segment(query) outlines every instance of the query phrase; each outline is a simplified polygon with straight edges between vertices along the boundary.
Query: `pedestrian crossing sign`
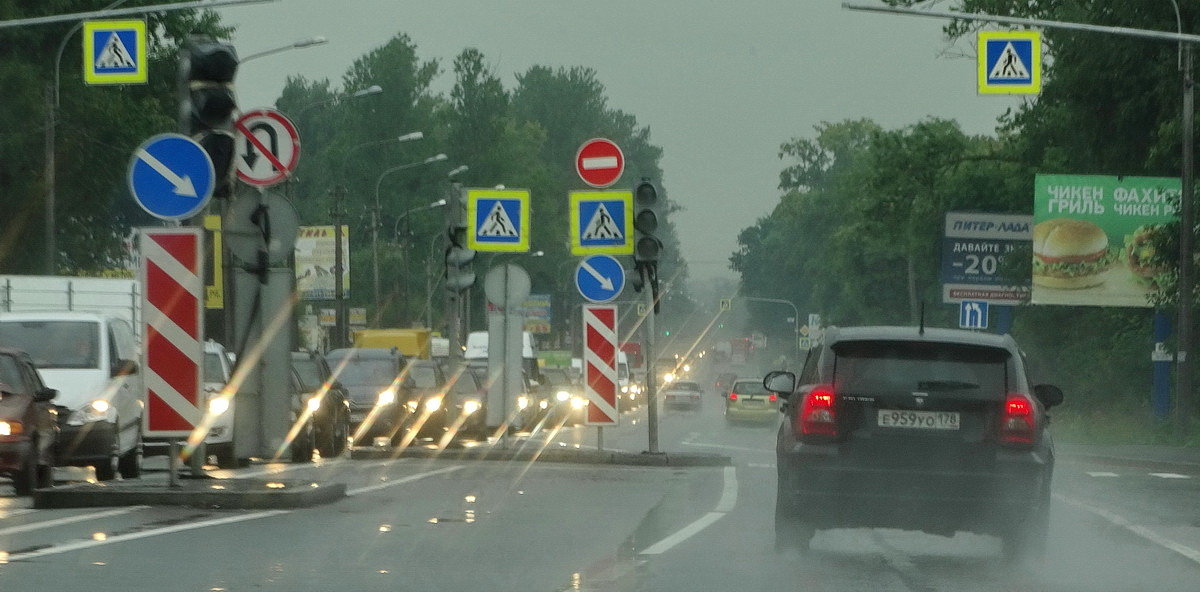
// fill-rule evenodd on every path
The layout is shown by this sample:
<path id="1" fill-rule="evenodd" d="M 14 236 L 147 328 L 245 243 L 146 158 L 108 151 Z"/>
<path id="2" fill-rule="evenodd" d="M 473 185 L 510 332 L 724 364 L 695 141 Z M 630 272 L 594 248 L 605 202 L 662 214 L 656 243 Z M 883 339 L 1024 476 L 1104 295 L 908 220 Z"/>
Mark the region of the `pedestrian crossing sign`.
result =
<path id="1" fill-rule="evenodd" d="M 530 234 L 530 194 L 528 190 L 471 189 L 467 190 L 467 223 L 470 230 L 467 237 L 467 247 L 476 251 L 487 252 L 525 252 L 529 250 Z"/>
<path id="2" fill-rule="evenodd" d="M 1038 94 L 1041 89 L 1041 48 L 1040 31 L 980 31 L 977 36 L 978 92 L 982 94 Z"/>
<path id="3" fill-rule="evenodd" d="M 83 26 L 83 56 L 84 82 L 95 85 L 116 84 L 144 84 L 148 82 L 147 67 L 147 41 L 146 22 L 142 20 L 106 20 L 102 21 L 86 21 Z"/>
<path id="4" fill-rule="evenodd" d="M 570 193 L 570 217 L 571 251 L 573 255 L 607 254 L 612 255 L 628 255 L 633 253 L 634 242 L 630 227 L 633 214 L 633 197 L 631 191 L 576 191 Z"/>

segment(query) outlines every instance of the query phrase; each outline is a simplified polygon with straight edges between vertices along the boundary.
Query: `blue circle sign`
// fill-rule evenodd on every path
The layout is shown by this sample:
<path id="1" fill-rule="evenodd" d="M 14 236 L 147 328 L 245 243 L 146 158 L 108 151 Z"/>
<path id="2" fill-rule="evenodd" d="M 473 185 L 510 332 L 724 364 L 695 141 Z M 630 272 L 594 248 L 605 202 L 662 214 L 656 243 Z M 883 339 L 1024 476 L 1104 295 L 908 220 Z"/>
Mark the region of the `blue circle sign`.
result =
<path id="1" fill-rule="evenodd" d="M 579 263 L 575 273 L 575 284 L 581 296 L 592 303 L 605 303 L 613 300 L 622 292 L 625 282 L 625 271 L 620 262 L 612 256 L 602 254 L 589 256 Z"/>
<path id="2" fill-rule="evenodd" d="M 128 178 L 129 187 L 135 200 L 149 214 L 164 220 L 182 220 L 194 216 L 203 209 L 213 194 L 215 183 L 215 172 L 212 162 L 205 150 L 196 142 L 185 136 L 177 134 L 161 134 L 148 139 L 135 151 L 129 167 Z"/>

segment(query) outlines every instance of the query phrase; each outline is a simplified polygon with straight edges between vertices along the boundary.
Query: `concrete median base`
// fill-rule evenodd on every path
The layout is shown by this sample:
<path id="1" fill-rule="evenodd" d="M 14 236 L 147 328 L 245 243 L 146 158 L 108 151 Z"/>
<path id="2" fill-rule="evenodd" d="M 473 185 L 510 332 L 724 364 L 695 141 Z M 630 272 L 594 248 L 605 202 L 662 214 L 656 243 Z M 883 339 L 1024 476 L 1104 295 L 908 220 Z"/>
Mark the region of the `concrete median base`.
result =
<path id="1" fill-rule="evenodd" d="M 730 466 L 732 462 L 730 456 L 696 453 L 674 453 L 670 452 L 654 454 L 591 450 L 552 448 L 541 450 L 524 450 L 518 447 L 507 449 L 493 447 L 483 448 L 452 448 L 441 450 L 422 447 L 412 447 L 399 451 L 383 447 L 351 449 L 351 458 L 357 460 L 376 460 L 396 458 L 416 458 L 458 461 L 490 460 L 495 461 L 554 462 L 601 465 L 658 466 L 680 467 L 689 466 Z"/>
<path id="2" fill-rule="evenodd" d="M 152 505 L 200 507 L 214 509 L 280 509 L 301 508 L 330 503 L 346 497 L 346 485 L 341 483 L 322 483 L 298 480 L 218 479 L 185 479 L 172 488 L 165 483 L 147 483 L 135 480 L 77 484 L 36 490 L 33 495 L 33 507 L 39 509 Z"/>

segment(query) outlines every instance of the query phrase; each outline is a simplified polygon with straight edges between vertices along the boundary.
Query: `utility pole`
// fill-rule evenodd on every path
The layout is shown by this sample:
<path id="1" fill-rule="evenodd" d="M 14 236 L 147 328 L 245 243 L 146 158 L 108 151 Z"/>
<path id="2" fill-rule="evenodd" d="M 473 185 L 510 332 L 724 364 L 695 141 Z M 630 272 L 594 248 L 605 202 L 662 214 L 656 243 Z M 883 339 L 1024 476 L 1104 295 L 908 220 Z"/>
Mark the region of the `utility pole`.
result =
<path id="1" fill-rule="evenodd" d="M 652 454 L 659 454 L 658 411 L 658 403 L 656 375 L 656 361 L 655 342 L 656 336 L 654 307 L 655 303 L 654 291 L 647 285 L 643 290 L 646 303 L 646 317 L 644 323 L 646 334 L 645 352 L 646 360 L 646 397 L 648 416 L 648 452 Z"/>
<path id="2" fill-rule="evenodd" d="M 57 249 L 55 228 L 56 224 L 56 183 L 55 172 L 56 168 L 55 157 L 56 109 L 53 85 L 48 85 L 45 92 L 46 98 L 46 109 L 45 150 L 44 158 L 45 168 L 44 178 L 45 190 L 45 218 L 44 222 L 45 250 L 45 274 L 50 275 L 55 275 L 57 271 L 56 256 Z"/>
<path id="3" fill-rule="evenodd" d="M 347 330 L 348 314 L 344 290 L 344 262 L 342 224 L 346 212 L 344 202 L 346 191 L 345 187 L 340 186 L 333 192 L 333 202 L 330 212 L 334 225 L 334 248 L 335 260 L 334 264 L 335 304 L 335 334 L 332 341 L 334 349 L 348 347 Z"/>

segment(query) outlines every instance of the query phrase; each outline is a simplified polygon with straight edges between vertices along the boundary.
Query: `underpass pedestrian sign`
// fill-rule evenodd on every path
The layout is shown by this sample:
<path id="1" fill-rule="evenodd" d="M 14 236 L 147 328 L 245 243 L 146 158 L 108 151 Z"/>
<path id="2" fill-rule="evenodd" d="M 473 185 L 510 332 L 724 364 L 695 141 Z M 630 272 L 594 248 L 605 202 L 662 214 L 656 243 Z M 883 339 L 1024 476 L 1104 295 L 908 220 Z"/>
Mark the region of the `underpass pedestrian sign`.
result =
<path id="1" fill-rule="evenodd" d="M 83 25 L 83 73 L 85 82 L 93 85 L 114 84 L 143 84 L 147 82 L 147 40 L 146 23 L 142 20 L 108 20 L 104 21 L 86 21 Z"/>
<path id="2" fill-rule="evenodd" d="M 570 216 L 571 252 L 575 255 L 603 254 L 624 255 L 633 254 L 633 235 L 628 231 L 633 212 L 633 199 L 631 191 L 578 191 L 570 193 Z"/>
<path id="3" fill-rule="evenodd" d="M 524 252 L 529 250 L 530 230 L 530 193 L 526 190 L 470 189 L 467 193 L 467 220 L 469 231 L 467 238 L 468 249 L 485 252 Z"/>
<path id="4" fill-rule="evenodd" d="M 1038 94 L 1041 89 L 1041 48 L 1040 31 L 980 31 L 977 36 L 978 93 L 983 94 Z"/>

